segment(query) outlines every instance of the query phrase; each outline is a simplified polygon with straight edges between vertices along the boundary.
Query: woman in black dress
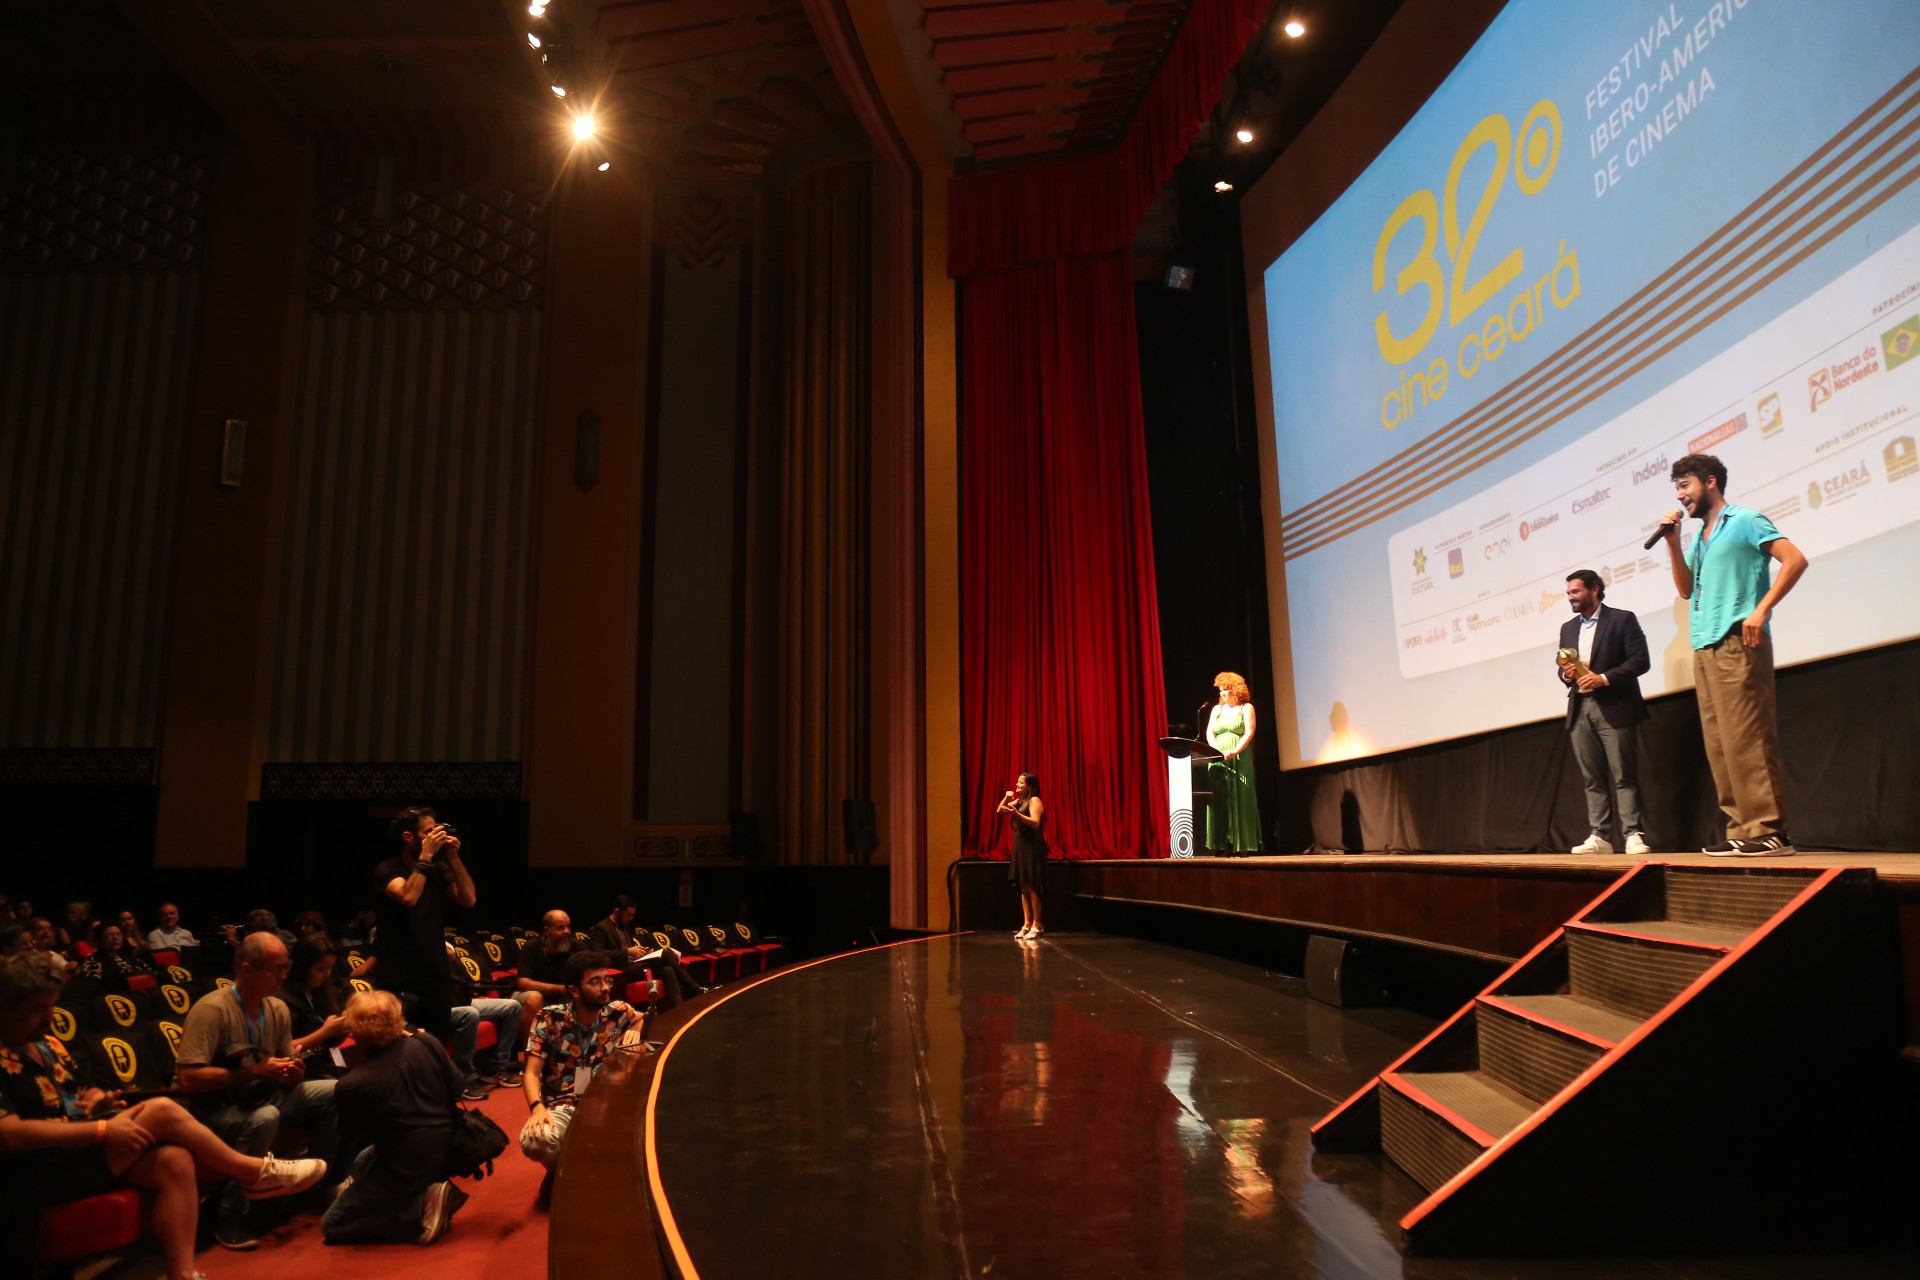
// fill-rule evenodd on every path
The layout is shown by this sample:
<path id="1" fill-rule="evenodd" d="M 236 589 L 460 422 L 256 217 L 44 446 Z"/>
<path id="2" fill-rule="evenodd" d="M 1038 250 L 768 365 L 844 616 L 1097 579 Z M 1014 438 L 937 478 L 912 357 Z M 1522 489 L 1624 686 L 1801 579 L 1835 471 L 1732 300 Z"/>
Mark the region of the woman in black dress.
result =
<path id="1" fill-rule="evenodd" d="M 1010 858 L 1009 880 L 1018 887 L 1024 922 L 1016 937 L 1022 940 L 1035 940 L 1044 933 L 1041 917 L 1043 885 L 1048 849 L 1043 835 L 1044 807 L 1039 797 L 1037 776 L 1031 773 L 1021 773 L 1014 789 L 1006 793 L 997 810 L 1010 816 L 1013 822 L 1013 842 Z"/>

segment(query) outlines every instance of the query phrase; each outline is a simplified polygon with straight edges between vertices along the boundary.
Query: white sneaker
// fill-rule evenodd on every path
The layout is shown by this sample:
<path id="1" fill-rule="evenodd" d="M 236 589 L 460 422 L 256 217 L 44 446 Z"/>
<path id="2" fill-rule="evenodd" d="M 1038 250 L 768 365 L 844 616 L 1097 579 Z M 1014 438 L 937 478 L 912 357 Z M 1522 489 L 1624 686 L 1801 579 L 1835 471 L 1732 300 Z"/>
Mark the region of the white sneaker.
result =
<path id="1" fill-rule="evenodd" d="M 1609 855 L 1614 853 L 1613 846 L 1604 838 L 1596 833 L 1591 835 L 1580 844 L 1575 846 L 1570 852 L 1577 855 Z"/>
<path id="2" fill-rule="evenodd" d="M 322 1159 L 281 1160 L 268 1153 L 263 1159 L 263 1171 L 254 1182 L 244 1187 L 244 1194 L 248 1200 L 292 1195 L 305 1190 L 315 1184 L 325 1175 L 327 1167 Z"/>
<path id="3" fill-rule="evenodd" d="M 1629 856 L 1649 856 L 1652 852 L 1644 837 L 1643 833 L 1635 831 L 1629 834 L 1626 839 L 1624 853 Z"/>

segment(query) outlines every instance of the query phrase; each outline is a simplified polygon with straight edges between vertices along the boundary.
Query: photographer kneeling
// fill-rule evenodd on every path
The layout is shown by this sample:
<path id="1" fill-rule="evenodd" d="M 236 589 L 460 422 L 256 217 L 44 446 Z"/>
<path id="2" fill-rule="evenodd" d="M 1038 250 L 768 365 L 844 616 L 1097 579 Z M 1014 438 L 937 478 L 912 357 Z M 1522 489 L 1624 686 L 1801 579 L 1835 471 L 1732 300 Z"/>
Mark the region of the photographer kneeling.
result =
<path id="1" fill-rule="evenodd" d="M 366 1143 L 340 1193 L 322 1219 L 323 1240 L 331 1245 L 411 1238 L 426 1246 L 443 1234 L 466 1195 L 448 1180 L 455 1108 L 463 1087 L 443 1046 L 426 1031 L 408 1032 L 398 998 L 388 991 L 355 993 L 343 1011 L 347 1029 L 369 1057 L 339 1081 L 334 1097 L 339 1121 L 349 1143 Z"/>

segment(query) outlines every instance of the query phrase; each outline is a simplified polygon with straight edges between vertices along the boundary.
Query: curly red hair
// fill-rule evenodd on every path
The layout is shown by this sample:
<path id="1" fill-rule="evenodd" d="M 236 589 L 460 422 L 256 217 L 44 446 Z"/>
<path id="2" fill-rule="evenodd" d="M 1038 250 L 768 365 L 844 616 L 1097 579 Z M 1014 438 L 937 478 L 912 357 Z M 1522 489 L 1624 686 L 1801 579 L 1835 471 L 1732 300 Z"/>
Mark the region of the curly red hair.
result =
<path id="1" fill-rule="evenodd" d="M 1251 702 L 1251 694 L 1245 679 L 1237 673 L 1229 672 L 1221 672 L 1215 678 L 1214 682 L 1215 687 L 1224 690 L 1228 695 L 1229 703 L 1233 705 L 1243 705 Z"/>

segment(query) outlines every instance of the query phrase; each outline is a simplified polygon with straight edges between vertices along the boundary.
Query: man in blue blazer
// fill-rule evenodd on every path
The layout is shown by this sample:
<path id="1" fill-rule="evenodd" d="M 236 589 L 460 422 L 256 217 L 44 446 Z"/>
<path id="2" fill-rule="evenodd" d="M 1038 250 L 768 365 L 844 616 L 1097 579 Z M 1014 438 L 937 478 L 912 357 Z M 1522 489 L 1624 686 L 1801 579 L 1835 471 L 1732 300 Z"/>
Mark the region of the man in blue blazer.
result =
<path id="1" fill-rule="evenodd" d="M 1560 630 L 1560 648 L 1575 650 L 1590 672 L 1576 679 L 1572 662 L 1560 666 L 1560 678 L 1569 687 L 1566 724 L 1585 782 L 1590 830 L 1588 838 L 1570 851 L 1577 854 L 1610 854 L 1616 851 L 1609 838 L 1616 816 L 1626 855 L 1643 856 L 1650 852 L 1644 833 L 1637 774 L 1637 725 L 1649 717 L 1638 688 L 1637 677 L 1650 669 L 1650 656 L 1645 636 L 1634 612 L 1603 605 L 1605 586 L 1597 572 L 1584 568 L 1567 576 L 1567 597 L 1574 615 Z"/>

